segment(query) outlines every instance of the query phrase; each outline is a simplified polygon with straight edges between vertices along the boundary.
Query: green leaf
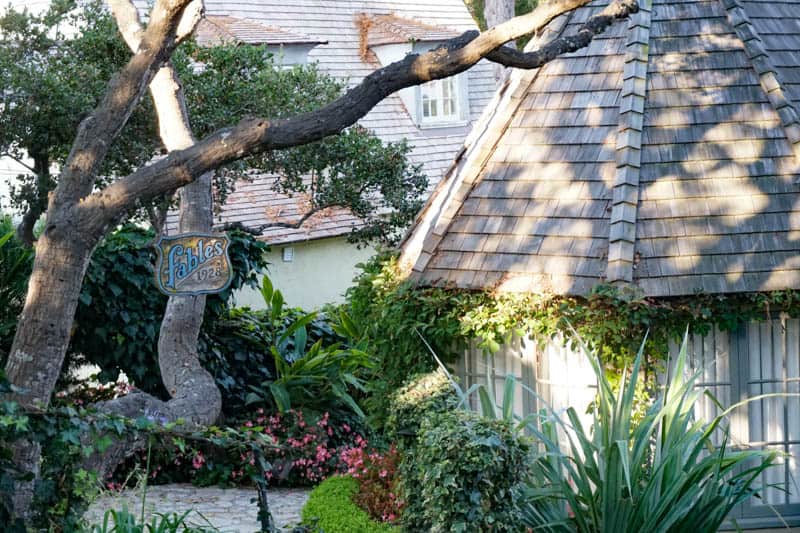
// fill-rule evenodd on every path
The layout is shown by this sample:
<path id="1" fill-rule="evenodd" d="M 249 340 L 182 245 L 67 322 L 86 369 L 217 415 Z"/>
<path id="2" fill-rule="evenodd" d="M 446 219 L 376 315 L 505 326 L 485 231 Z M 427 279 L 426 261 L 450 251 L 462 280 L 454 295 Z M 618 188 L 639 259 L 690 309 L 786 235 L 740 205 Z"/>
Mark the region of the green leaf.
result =
<path id="1" fill-rule="evenodd" d="M 291 402 L 289 393 L 283 385 L 278 383 L 269 383 L 269 390 L 280 412 L 283 413 L 291 409 Z"/>

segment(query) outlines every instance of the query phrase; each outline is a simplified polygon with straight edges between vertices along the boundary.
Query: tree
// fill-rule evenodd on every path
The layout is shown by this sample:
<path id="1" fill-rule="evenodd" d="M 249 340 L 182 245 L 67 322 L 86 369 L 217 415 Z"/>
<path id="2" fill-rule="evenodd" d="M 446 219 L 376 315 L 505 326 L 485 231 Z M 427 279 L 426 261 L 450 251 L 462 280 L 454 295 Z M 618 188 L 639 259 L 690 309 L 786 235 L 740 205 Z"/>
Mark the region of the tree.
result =
<path id="1" fill-rule="evenodd" d="M 17 228 L 19 237 L 29 245 L 34 242 L 33 226 L 46 208 L 48 194 L 55 186 L 57 176 L 50 175 L 52 169 L 63 164 L 69 152 L 77 126 L 94 108 L 110 77 L 124 65 L 131 54 L 120 38 L 111 18 L 102 12 L 100 2 L 90 2 L 76 13 L 73 0 L 56 0 L 42 16 L 9 9 L 0 19 L 0 87 L 0 156 L 13 158 L 26 170 L 11 183 L 11 204 L 25 214 Z M 97 176 L 97 186 L 103 186 L 103 182 L 128 174 L 146 162 L 158 150 L 155 124 L 151 103 L 144 99 L 132 114 L 124 130 L 111 148 Z M 73 39 L 66 37 L 63 28 L 69 26 L 82 27 L 80 35 Z"/>
<path id="2" fill-rule="evenodd" d="M 64 165 L 73 131 L 101 97 L 105 83 L 139 45 L 142 33 L 137 13 L 128 2 L 110 2 L 111 14 L 96 0 L 75 6 L 74 0 L 59 0 L 42 16 L 10 11 L 0 21 L 5 41 L 0 49 L 0 64 L 5 65 L 6 99 L 0 114 L 0 146 L 20 163 L 26 153 L 38 157 L 30 173 L 22 176 L 13 198 L 26 211 L 18 233 L 27 243 L 33 244 L 33 225 L 45 208 L 44 202 L 58 181 L 49 174 L 52 164 Z M 174 52 L 169 66 L 159 70 L 150 86 L 153 99 L 142 99 L 106 158 L 93 186 L 100 188 L 161 152 L 183 148 L 227 123 L 251 115 L 289 116 L 321 106 L 340 94 L 344 86 L 311 66 L 284 69 L 275 66 L 262 46 L 197 47 L 190 41 Z M 222 203 L 237 180 L 256 170 L 277 174 L 275 189 L 284 194 L 304 196 L 306 208 L 296 220 L 265 225 L 248 231 L 257 233 L 271 226 L 299 227 L 327 207 L 347 207 L 364 222 L 350 236 L 351 240 L 390 240 L 415 216 L 428 182 L 418 168 L 408 164 L 406 143 L 383 143 L 371 133 L 355 126 L 338 136 L 301 147 L 268 153 L 216 169 L 180 191 L 179 231 L 209 232 L 212 224 L 212 179 L 216 184 L 214 199 Z M 218 415 L 221 403 L 214 382 L 197 362 L 197 344 L 206 298 L 171 298 L 159 334 L 158 359 L 162 377 L 175 399 L 189 386 L 207 402 L 172 402 L 173 411 L 195 423 L 211 423 Z M 136 216 L 147 218 L 159 234 L 163 228 L 173 191 L 139 204 Z M 117 453 L 127 453 L 124 443 L 98 457 L 93 466 L 101 470 L 113 467 Z M 141 408 L 136 402 L 119 402 L 104 407 L 130 415 Z M 66 25 L 82 29 L 77 38 L 67 38 L 61 30 Z M 125 31 L 120 35 L 114 18 Z"/>
<path id="3" fill-rule="evenodd" d="M 17 232 L 25 243 L 34 243 L 33 224 L 46 209 L 47 196 L 58 180 L 51 170 L 64 164 L 79 120 L 88 115 L 104 92 L 106 82 L 131 56 L 112 16 L 98 0 L 83 1 L 74 10 L 75 0 L 57 0 L 42 16 L 10 10 L 0 20 L 0 81 L 5 89 L 0 99 L 0 153 L 27 167 L 26 155 L 34 161 L 12 184 L 12 203 L 25 214 Z M 263 154 L 219 168 L 214 174 L 216 205 L 223 203 L 238 179 L 248 178 L 254 171 L 277 175 L 276 192 L 306 198 L 307 210 L 296 219 L 278 225 L 299 226 L 319 211 L 335 206 L 346 207 L 365 222 L 350 239 L 391 238 L 415 216 L 427 185 L 424 175 L 405 159 L 409 148 L 403 143 L 383 143 L 372 134 L 356 127 L 341 135 L 306 146 Z M 190 41 L 176 50 L 171 60 L 185 93 L 192 134 L 202 137 L 244 116 L 290 116 L 326 104 L 343 92 L 343 85 L 312 66 L 278 67 L 262 46 L 222 46 L 202 49 Z M 100 188 L 146 163 L 154 156 L 167 150 L 158 130 L 152 100 L 145 98 L 137 105 L 119 138 L 113 143 L 94 184 Z M 142 205 L 136 216 L 147 219 L 159 232 L 170 205 L 171 194 Z M 64 27 L 82 28 L 75 38 L 64 35 Z"/>
<path id="4" fill-rule="evenodd" d="M 45 228 L 37 243 L 35 261 L 26 300 L 6 367 L 10 382 L 24 389 L 10 394 L 25 409 L 41 409 L 47 406 L 69 341 L 69 333 L 86 265 L 98 240 L 140 204 L 197 181 L 215 169 L 248 156 L 304 145 L 338 134 L 354 124 L 382 99 L 400 89 L 464 72 L 483 58 L 519 68 L 537 68 L 560 54 L 585 46 L 615 20 L 638 10 L 635 0 L 617 0 L 589 20 L 575 36 L 559 38 L 528 54 L 501 46 L 506 42 L 540 30 L 555 17 L 589 2 L 585 0 L 551 0 L 542 4 L 531 13 L 511 20 L 482 33 L 468 32 L 430 52 L 408 55 L 402 60 L 375 71 L 347 92 L 319 108 L 284 118 L 244 118 L 234 126 L 224 128 L 135 171 L 96 192 L 93 184 L 114 140 L 120 135 L 129 117 L 159 72 L 172 72 L 169 62 L 179 43 L 188 37 L 199 1 L 186 0 L 157 0 L 150 14 L 147 28 L 139 33 L 131 59 L 109 83 L 105 96 L 80 125 L 54 192 L 49 196 Z M 200 364 L 187 358 L 172 361 L 183 386 L 168 403 L 142 394 L 128 396 L 121 410 L 151 408 L 174 418 L 185 415 L 193 423 L 195 414 L 209 412 Z M 24 470 L 35 471 L 39 452 L 34 447 L 17 446 L 14 459 Z M 23 490 L 15 503 L 17 513 L 24 513 L 29 500 Z M 127 0 L 111 0 L 112 7 L 133 9 Z M 159 110 L 162 123 L 169 118 Z M 169 393 L 174 393 L 166 377 Z M 121 23 L 123 29 L 134 27 Z"/>

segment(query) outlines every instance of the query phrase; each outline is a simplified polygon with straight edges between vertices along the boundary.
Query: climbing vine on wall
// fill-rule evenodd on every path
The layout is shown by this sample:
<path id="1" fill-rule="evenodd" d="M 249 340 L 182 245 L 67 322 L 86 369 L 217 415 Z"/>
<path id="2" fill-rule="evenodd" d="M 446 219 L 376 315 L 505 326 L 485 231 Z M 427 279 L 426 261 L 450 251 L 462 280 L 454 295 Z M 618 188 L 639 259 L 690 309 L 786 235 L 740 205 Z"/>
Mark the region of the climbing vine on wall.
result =
<path id="1" fill-rule="evenodd" d="M 716 326 L 724 331 L 734 329 L 739 323 L 777 316 L 782 311 L 793 317 L 800 317 L 800 291 L 784 291 L 723 295 L 700 294 L 674 298 L 646 298 L 636 292 L 600 284 L 586 297 L 499 293 L 492 291 L 468 291 L 444 287 L 416 287 L 404 280 L 398 267 L 396 255 L 383 254 L 363 266 L 363 272 L 348 293 L 349 313 L 367 328 L 371 348 L 382 361 L 378 378 L 373 385 L 371 410 L 379 423 L 385 416 L 387 393 L 401 385 L 410 374 L 432 368 L 435 363 L 416 331 L 427 340 L 441 358 L 454 363 L 467 340 L 478 339 L 480 347 L 490 353 L 495 352 L 514 335 L 527 336 L 543 342 L 561 333 L 570 339 L 572 327 L 599 353 L 610 371 L 631 363 L 647 332 L 646 352 L 650 364 L 658 366 L 668 357 L 670 341 L 680 341 L 688 325 L 693 333 L 705 334 Z"/>

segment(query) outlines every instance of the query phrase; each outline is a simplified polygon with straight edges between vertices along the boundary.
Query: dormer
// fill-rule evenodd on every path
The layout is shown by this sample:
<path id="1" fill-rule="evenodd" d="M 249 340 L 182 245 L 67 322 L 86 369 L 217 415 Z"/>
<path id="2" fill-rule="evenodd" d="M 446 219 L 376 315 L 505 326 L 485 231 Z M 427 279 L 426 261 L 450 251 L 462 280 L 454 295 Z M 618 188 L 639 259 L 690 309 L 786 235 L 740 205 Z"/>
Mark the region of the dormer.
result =
<path id="1" fill-rule="evenodd" d="M 277 65 L 286 66 L 307 64 L 309 52 L 315 47 L 327 42 L 284 30 L 274 26 L 270 26 L 247 20 L 229 16 L 210 15 L 203 18 L 198 25 L 195 31 L 195 38 L 200 46 L 216 46 L 224 44 L 231 44 L 264 45 L 268 53 L 274 56 Z"/>
<path id="2" fill-rule="evenodd" d="M 361 32 L 362 58 L 370 50 L 383 67 L 400 60 L 410 53 L 424 53 L 459 35 L 458 31 L 391 14 L 379 15 L 370 15 L 362 14 L 358 19 Z M 398 94 L 418 128 L 435 128 L 461 126 L 467 124 L 469 117 L 469 95 L 466 75 L 462 74 L 440 80 L 436 80 L 422 85 L 401 90 Z"/>

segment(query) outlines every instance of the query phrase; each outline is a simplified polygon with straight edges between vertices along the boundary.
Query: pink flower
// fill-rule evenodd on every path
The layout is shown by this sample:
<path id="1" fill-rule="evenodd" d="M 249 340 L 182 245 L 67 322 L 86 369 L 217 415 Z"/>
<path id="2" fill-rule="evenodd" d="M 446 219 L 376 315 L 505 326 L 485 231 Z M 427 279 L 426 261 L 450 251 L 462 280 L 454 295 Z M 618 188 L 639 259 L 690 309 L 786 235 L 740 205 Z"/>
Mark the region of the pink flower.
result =
<path id="1" fill-rule="evenodd" d="M 197 470 L 201 468 L 205 462 L 205 458 L 203 456 L 202 452 L 197 452 L 192 461 L 192 465 L 195 470 Z"/>
<path id="2" fill-rule="evenodd" d="M 379 476 L 381 478 L 385 478 L 388 474 L 388 472 L 384 469 L 380 471 Z"/>

